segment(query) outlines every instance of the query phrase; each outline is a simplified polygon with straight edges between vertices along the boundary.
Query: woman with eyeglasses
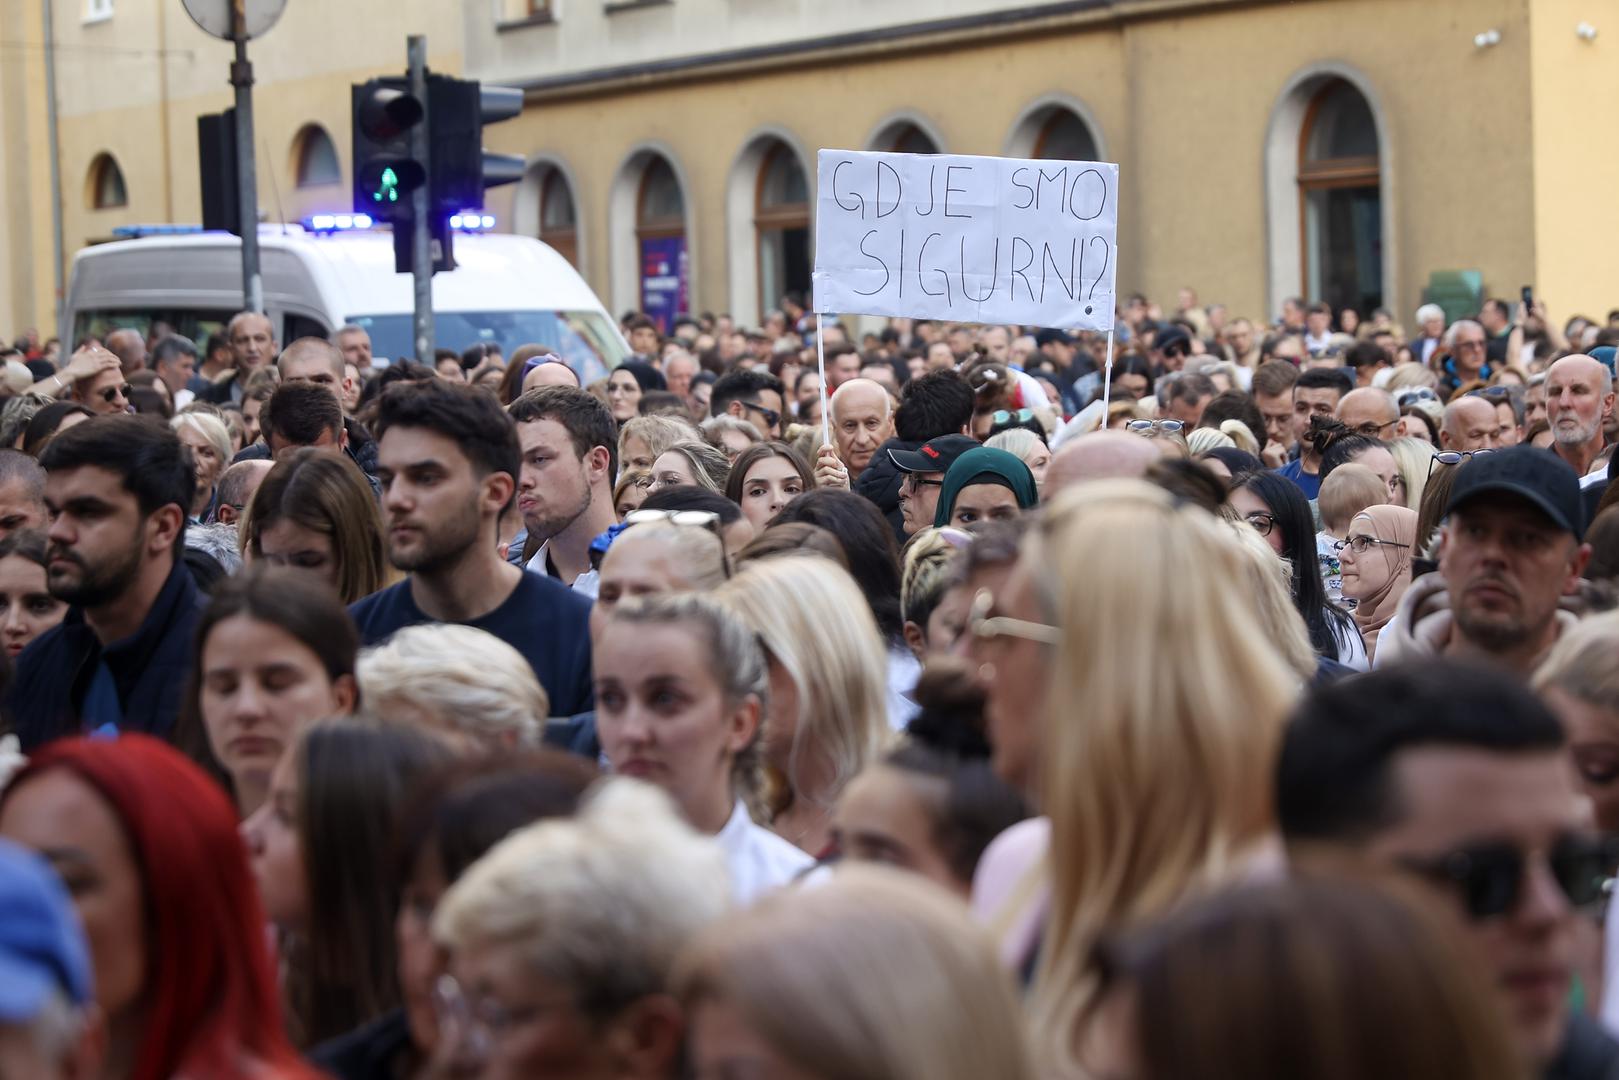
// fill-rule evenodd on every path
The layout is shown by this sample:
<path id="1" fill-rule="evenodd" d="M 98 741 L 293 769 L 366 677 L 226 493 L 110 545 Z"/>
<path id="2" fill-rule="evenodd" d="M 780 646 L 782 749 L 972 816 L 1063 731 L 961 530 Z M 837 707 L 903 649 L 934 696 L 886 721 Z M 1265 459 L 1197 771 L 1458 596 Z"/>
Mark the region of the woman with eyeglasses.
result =
<path id="1" fill-rule="evenodd" d="M 808 464 L 793 450 L 782 442 L 766 442 L 749 447 L 738 456 L 731 470 L 725 492 L 726 496 L 741 507 L 744 514 L 760 533 L 767 527 L 771 519 L 796 497 L 814 488 L 813 479 Z"/>
<path id="2" fill-rule="evenodd" d="M 945 473 L 936 511 L 934 527 L 963 527 L 981 521 L 995 521 L 1012 519 L 1038 504 L 1039 496 L 1032 473 L 1022 460 L 1008 452 L 987 447 L 980 447 L 963 453 Z"/>
<path id="3" fill-rule="evenodd" d="M 1257 472 L 1236 479 L 1230 494 L 1231 507 L 1266 539 L 1273 551 L 1293 568 L 1292 581 L 1294 603 L 1309 629 L 1312 646 L 1320 656 L 1362 672 L 1369 666 L 1362 637 L 1349 615 L 1329 603 L 1321 575 L 1317 571 L 1316 532 L 1308 503 L 1300 489 L 1289 480 L 1272 472 Z"/>
<path id="4" fill-rule="evenodd" d="M 1100 936 L 1163 916 L 1193 898 L 1273 865 L 1276 853 L 1272 778 L 1285 720 L 1301 685 L 1249 607 L 1250 566 L 1226 522 L 1141 481 L 1096 481 L 1058 497 L 1035 523 L 1009 581 L 974 609 L 971 653 L 989 690 L 986 716 L 996 773 L 1028 793 L 1048 819 L 1015 827 L 985 853 L 975 881 L 975 907 L 1003 936 L 1003 961 L 1033 976 L 1029 1012 L 1041 1076 L 1085 1075 L 1075 1055 L 1085 1041 L 1098 989 L 1093 947 Z M 1142 582 L 1173 583 L 1173 587 L 1142 589 Z"/>
<path id="5" fill-rule="evenodd" d="M 1343 596 L 1357 602 L 1353 618 L 1362 635 L 1369 661 L 1375 661 L 1378 636 L 1393 617 L 1412 579 L 1412 563 L 1418 515 L 1410 509 L 1389 505 L 1371 506 L 1353 518 L 1339 549 Z"/>
<path id="6" fill-rule="evenodd" d="M 812 865 L 813 859 L 784 838 L 754 823 L 747 804 L 762 802 L 757 788 L 771 678 L 758 642 L 745 622 L 723 605 L 691 593 L 652 597 L 616 606 L 595 643 L 593 657 L 597 698 L 597 730 L 604 754 L 615 773 L 651 782 L 668 793 L 690 826 L 716 839 L 726 855 L 734 895 L 743 905 L 786 884 Z"/>

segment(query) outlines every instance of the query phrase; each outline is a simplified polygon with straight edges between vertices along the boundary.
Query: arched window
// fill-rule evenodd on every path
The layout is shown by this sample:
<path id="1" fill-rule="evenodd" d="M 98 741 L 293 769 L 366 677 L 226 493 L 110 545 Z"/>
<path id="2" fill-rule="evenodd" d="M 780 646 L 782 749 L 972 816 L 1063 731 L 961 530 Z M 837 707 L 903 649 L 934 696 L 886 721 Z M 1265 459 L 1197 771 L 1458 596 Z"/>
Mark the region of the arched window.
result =
<path id="1" fill-rule="evenodd" d="M 784 143 L 777 141 L 766 153 L 759 170 L 754 212 L 759 273 L 760 311 L 764 312 L 776 306 L 784 295 L 791 291 L 806 296 L 810 290 L 809 199 L 807 179 L 796 154 Z"/>
<path id="2" fill-rule="evenodd" d="M 93 209 L 108 209 L 125 207 L 128 203 L 126 183 L 121 168 L 110 154 L 104 153 L 97 156 L 91 164 L 89 183 L 90 202 Z"/>
<path id="3" fill-rule="evenodd" d="M 540 184 L 539 238 L 559 253 L 572 265 L 578 266 L 577 214 L 571 188 L 560 169 L 552 167 L 547 169 Z"/>
<path id="4" fill-rule="evenodd" d="M 654 155 L 644 168 L 637 197 L 637 243 L 640 260 L 640 293 L 642 310 L 659 325 L 663 333 L 670 333 L 675 317 L 689 312 L 687 247 L 684 197 L 672 167 L 666 158 Z"/>
<path id="5" fill-rule="evenodd" d="M 1080 161 L 1096 161 L 1099 157 L 1097 143 L 1089 127 L 1083 119 L 1067 108 L 1054 107 L 1039 128 L 1031 156 L 1038 159 Z"/>
<path id="6" fill-rule="evenodd" d="M 932 138 L 918 126 L 907 122 L 894 127 L 885 141 L 887 145 L 879 146 L 878 149 L 898 153 L 923 154 L 937 154 L 941 151 Z"/>
<path id="7" fill-rule="evenodd" d="M 1337 77 L 1323 84 L 1307 106 L 1300 136 L 1297 172 L 1300 200 L 1304 292 L 1310 301 L 1324 300 L 1336 310 L 1352 307 L 1364 316 L 1383 303 L 1382 219 L 1378 132 L 1367 98 L 1346 80 Z"/>
<path id="8" fill-rule="evenodd" d="M 315 124 L 309 124 L 301 131 L 295 143 L 295 182 L 297 187 L 303 188 L 342 183 L 342 178 L 340 165 L 334 142 L 324 128 Z"/>

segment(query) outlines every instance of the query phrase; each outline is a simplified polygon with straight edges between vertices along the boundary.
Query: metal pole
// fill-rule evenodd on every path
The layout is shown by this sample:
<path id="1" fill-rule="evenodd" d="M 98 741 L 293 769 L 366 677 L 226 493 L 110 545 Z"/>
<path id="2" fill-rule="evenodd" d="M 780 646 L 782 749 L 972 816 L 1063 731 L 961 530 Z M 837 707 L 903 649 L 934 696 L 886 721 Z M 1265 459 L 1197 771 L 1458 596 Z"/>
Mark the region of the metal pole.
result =
<path id="1" fill-rule="evenodd" d="M 237 164 L 239 181 L 239 216 L 242 244 L 244 310 L 264 313 L 263 289 L 259 260 L 256 167 L 252 102 L 253 68 L 247 57 L 244 0 L 233 0 L 233 31 L 235 58 L 231 68 L 231 83 L 235 89 L 235 131 Z"/>
<path id="2" fill-rule="evenodd" d="M 407 45 L 407 58 L 410 92 L 423 106 L 424 118 L 412 131 L 412 156 L 427 168 L 429 180 L 412 193 L 413 231 L 414 340 L 417 361 L 431 365 L 433 361 L 434 337 L 431 285 L 433 270 L 429 216 L 431 203 L 431 164 L 428 159 L 430 143 L 425 35 L 409 35 Z"/>
<path id="3" fill-rule="evenodd" d="M 74 346 L 74 329 L 66 324 L 66 303 L 62 189 L 60 173 L 60 154 L 55 54 L 53 5 L 51 0 L 42 0 L 48 142 L 53 244 L 54 303 L 52 308 L 56 327 L 56 335 L 62 342 L 61 356 L 70 356 Z"/>

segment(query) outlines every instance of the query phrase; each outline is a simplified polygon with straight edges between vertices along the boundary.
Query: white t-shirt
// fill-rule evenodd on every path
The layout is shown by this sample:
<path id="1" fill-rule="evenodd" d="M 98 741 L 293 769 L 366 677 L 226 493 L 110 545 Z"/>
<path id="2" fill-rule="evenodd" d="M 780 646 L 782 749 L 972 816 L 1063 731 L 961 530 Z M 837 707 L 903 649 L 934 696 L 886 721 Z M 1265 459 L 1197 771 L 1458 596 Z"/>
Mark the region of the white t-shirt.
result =
<path id="1" fill-rule="evenodd" d="M 729 820 L 716 839 L 725 854 L 734 896 L 740 905 L 749 905 L 769 892 L 789 884 L 815 863 L 812 857 L 783 838 L 756 824 L 751 820 L 743 803 L 739 799 Z"/>
<path id="2" fill-rule="evenodd" d="M 570 584 L 571 588 L 594 599 L 597 595 L 599 587 L 599 571 L 593 568 L 580 575 Z M 527 571 L 545 576 L 549 575 L 547 564 L 548 544 L 547 540 L 524 567 Z"/>

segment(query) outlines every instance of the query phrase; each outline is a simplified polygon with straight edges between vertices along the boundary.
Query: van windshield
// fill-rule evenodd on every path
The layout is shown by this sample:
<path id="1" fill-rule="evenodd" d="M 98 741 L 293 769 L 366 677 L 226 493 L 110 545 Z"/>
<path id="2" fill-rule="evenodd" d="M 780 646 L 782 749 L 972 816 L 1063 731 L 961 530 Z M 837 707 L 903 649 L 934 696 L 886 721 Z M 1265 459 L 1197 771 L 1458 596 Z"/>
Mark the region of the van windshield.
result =
<path id="1" fill-rule="evenodd" d="M 499 345 L 503 356 L 509 357 L 524 344 L 541 344 L 555 350 L 579 376 L 582 386 L 607 376 L 611 369 L 631 355 L 616 327 L 599 312 L 541 311 L 505 311 L 497 312 L 437 312 L 434 317 L 436 346 L 461 351 L 486 342 Z M 407 314 L 369 315 L 351 315 L 349 321 L 368 330 L 374 356 L 389 358 L 413 356 L 413 318 Z"/>

